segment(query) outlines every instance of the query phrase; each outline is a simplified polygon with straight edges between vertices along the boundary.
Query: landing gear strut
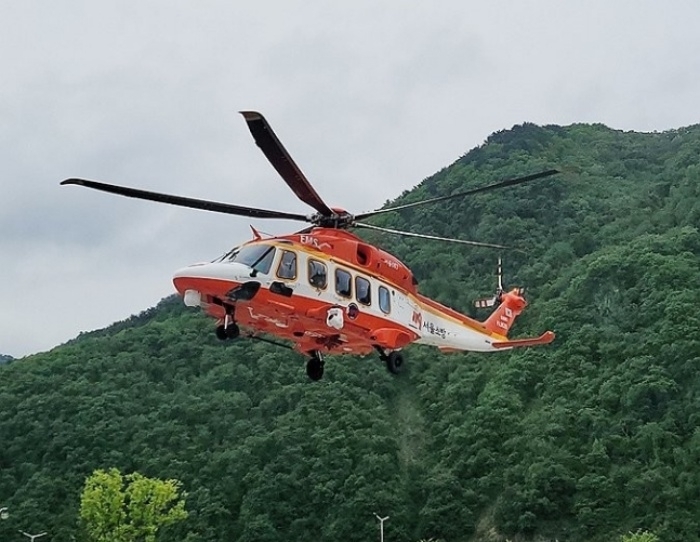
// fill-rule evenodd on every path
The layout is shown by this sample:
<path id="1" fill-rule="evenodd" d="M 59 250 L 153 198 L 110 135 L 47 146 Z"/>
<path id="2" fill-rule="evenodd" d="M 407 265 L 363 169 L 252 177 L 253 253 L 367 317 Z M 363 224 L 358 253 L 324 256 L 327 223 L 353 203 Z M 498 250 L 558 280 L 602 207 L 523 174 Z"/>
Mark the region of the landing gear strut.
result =
<path id="1" fill-rule="evenodd" d="M 227 310 L 223 324 L 218 325 L 215 331 L 217 338 L 223 341 L 229 339 L 236 339 L 240 334 L 240 329 L 233 319 L 232 311 Z"/>
<path id="2" fill-rule="evenodd" d="M 323 376 L 325 363 L 322 356 L 320 352 L 316 351 L 313 351 L 308 361 L 307 360 L 306 371 L 308 376 L 311 380 L 316 381 L 320 380 Z"/>

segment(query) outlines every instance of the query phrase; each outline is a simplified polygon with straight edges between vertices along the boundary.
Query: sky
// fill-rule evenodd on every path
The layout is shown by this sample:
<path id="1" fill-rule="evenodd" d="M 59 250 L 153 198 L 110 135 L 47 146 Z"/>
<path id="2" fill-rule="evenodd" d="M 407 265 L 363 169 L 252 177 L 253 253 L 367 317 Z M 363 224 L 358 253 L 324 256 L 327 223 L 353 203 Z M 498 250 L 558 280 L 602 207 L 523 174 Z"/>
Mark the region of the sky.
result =
<path id="1" fill-rule="evenodd" d="M 51 349 L 85 331 L 99 329 L 147 309 L 173 292 L 172 272 L 191 263 L 210 260 L 250 237 L 249 225 L 276 235 L 296 230 L 300 223 L 253 220 L 114 196 L 74 186 L 58 186 L 64 178 L 79 177 L 191 197 L 299 213 L 311 212 L 283 183 L 256 146 L 238 110 L 256 110 L 264 114 L 291 155 L 327 204 L 356 212 L 376 209 L 483 143 L 490 134 L 526 122 L 541 124 L 602 123 L 619 130 L 662 131 L 699 123 L 700 110 L 700 5 L 697 1 L 605 0 L 522 0 L 411 2 L 388 0 L 333 2 L 316 0 L 74 1 L 0 2 L 0 353 L 19 357 Z"/>

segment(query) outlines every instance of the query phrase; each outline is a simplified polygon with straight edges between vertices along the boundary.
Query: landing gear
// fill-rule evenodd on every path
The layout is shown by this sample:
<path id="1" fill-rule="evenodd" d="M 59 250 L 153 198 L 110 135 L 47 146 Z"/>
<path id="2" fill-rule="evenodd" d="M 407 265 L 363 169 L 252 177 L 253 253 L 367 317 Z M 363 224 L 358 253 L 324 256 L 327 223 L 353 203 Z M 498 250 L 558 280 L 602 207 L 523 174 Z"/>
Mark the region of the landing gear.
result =
<path id="1" fill-rule="evenodd" d="M 393 351 L 389 352 L 378 346 L 374 347 L 378 351 L 380 360 L 385 362 L 388 371 L 391 373 L 396 375 L 401 373 L 405 362 L 403 354 L 399 351 Z"/>
<path id="2" fill-rule="evenodd" d="M 227 326 L 225 328 L 226 337 L 229 339 L 235 339 L 239 337 L 240 335 L 240 328 L 234 321 Z"/>
<path id="3" fill-rule="evenodd" d="M 224 323 L 217 326 L 215 331 L 217 338 L 221 340 L 234 339 L 238 338 L 240 335 L 240 329 L 233 319 L 233 315 L 228 310 L 224 319 Z"/>
<path id="4" fill-rule="evenodd" d="M 401 352 L 397 351 L 393 351 L 387 355 L 385 360 L 386 366 L 389 372 L 393 374 L 399 374 L 402 372 L 402 368 L 404 364 L 404 358 Z"/>
<path id="5" fill-rule="evenodd" d="M 223 341 L 228 339 L 225 326 L 223 324 L 217 326 L 215 332 L 217 338 Z"/>
<path id="6" fill-rule="evenodd" d="M 307 360 L 306 371 L 308 376 L 312 381 L 316 381 L 320 380 L 323 376 L 324 370 L 324 362 L 320 352 L 314 351 L 308 361 Z"/>

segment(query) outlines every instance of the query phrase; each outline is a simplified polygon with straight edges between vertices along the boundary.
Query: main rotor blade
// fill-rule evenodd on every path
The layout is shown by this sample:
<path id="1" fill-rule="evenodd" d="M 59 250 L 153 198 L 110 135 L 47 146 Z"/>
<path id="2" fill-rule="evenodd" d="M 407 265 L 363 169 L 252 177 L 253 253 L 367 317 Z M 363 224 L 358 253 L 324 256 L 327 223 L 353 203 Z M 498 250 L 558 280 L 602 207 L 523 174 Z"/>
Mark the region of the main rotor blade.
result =
<path id="1" fill-rule="evenodd" d="M 512 250 L 518 250 L 506 246 L 495 244 L 450 238 L 441 237 L 397 230 L 376 226 L 364 223 L 354 222 L 353 227 L 365 228 L 403 236 L 451 242 L 474 246 Z"/>
<path id="2" fill-rule="evenodd" d="M 309 218 L 303 215 L 234 205 L 205 200 L 196 199 L 160 193 L 142 190 L 83 179 L 71 178 L 61 181 L 60 185 L 78 185 L 114 194 L 175 205 L 221 213 L 244 216 L 252 218 L 281 219 L 295 220 L 309 222 Z"/>
<path id="3" fill-rule="evenodd" d="M 552 169 L 527 176 L 509 179 L 463 192 L 429 199 L 389 208 L 372 211 L 356 215 L 355 218 L 360 220 L 375 215 L 392 211 L 396 211 L 414 207 L 466 196 L 488 191 L 521 184 L 547 177 L 559 173 L 558 170 Z"/>
<path id="4" fill-rule="evenodd" d="M 334 213 L 323 201 L 286 150 L 266 120 L 260 113 L 252 111 L 241 111 L 254 138 L 256 143 L 276 170 L 300 200 L 312 207 L 324 216 L 330 216 Z"/>

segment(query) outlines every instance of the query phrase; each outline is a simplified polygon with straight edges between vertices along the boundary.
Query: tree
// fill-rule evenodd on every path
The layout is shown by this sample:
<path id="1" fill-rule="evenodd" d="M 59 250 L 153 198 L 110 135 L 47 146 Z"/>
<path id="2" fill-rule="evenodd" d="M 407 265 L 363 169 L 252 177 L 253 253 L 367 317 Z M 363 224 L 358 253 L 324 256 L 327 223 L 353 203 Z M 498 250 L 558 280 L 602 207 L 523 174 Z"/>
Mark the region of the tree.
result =
<path id="1" fill-rule="evenodd" d="M 391 513 L 390 542 L 524 539 L 582 541 L 619 541 L 628 530 L 641 542 L 640 525 L 665 542 L 695 540 L 700 529 L 700 314 L 700 163 L 700 126 L 658 134 L 637 134 L 580 124 L 564 128 L 524 126 L 498 134 L 391 205 L 468 190 L 501 179 L 555 166 L 563 170 L 561 177 L 478 197 L 377 215 L 375 225 L 452 237 L 498 242 L 527 249 L 526 254 L 511 250 L 506 261 L 506 284 L 529 287 L 531 305 L 516 323 L 515 337 L 553 329 L 558 335 L 552 346 L 490 354 L 441 354 L 421 344 L 407 348 L 408 372 L 394 380 L 373 355 L 364 359 L 328 357 L 324 381 L 312 386 L 303 375 L 302 357 L 260 341 L 217 341 L 210 320 L 173 296 L 143 313 L 30 358 L 0 365 L 0 506 L 10 506 L 12 519 L 0 523 L 0 541 L 15 540 L 17 524 L 33 532 L 49 531 L 55 540 L 77 539 L 77 499 L 87 476 L 101 464 L 180 480 L 187 489 L 188 520 L 161 527 L 155 538 L 183 542 L 299 542 L 316 539 L 361 542 L 379 539 L 373 511 Z M 471 303 L 495 287 L 492 271 L 497 253 L 384 235 L 365 236 L 410 265 L 424 292 L 480 320 L 487 316 Z M 117 479 L 110 497 L 117 503 L 103 519 L 122 531 L 117 538 L 105 530 L 102 538 L 121 542 L 129 535 L 125 481 Z"/>
<path id="2" fill-rule="evenodd" d="M 659 542 L 659 537 L 653 533 L 648 531 L 642 531 L 640 530 L 635 532 L 630 532 L 626 534 L 621 537 L 621 542 Z"/>
<path id="3" fill-rule="evenodd" d="M 187 518 L 188 514 L 184 507 L 184 494 L 180 495 L 180 482 L 176 480 L 163 480 L 146 477 L 138 473 L 123 476 L 118 469 L 113 468 L 107 471 L 99 469 L 87 478 L 81 495 L 80 516 L 89 537 L 93 542 L 154 542 L 159 528 Z"/>

